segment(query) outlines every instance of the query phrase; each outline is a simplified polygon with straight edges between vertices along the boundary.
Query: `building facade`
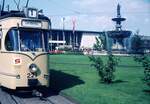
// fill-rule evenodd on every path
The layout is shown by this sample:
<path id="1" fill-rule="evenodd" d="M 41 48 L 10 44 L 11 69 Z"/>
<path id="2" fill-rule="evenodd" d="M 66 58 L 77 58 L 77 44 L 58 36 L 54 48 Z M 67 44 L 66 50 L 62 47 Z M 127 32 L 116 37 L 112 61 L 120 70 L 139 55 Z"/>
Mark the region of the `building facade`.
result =
<path id="1" fill-rule="evenodd" d="M 50 32 L 50 37 L 49 42 L 50 50 L 56 50 L 60 47 L 64 47 L 64 46 L 69 48 L 72 49 L 79 49 L 77 50 L 84 49 L 90 49 L 92 50 L 94 45 L 96 42 L 96 37 L 98 37 L 105 36 L 106 38 L 106 44 L 107 44 L 105 49 L 107 50 L 105 51 L 111 51 L 111 48 L 113 44 L 113 41 L 111 37 L 110 39 L 107 33 L 108 32 L 103 32 L 87 31 L 78 31 L 76 30 L 73 34 L 73 31 L 71 30 L 52 29 L 51 34 Z M 142 46 L 145 52 L 149 53 L 150 51 L 150 36 L 140 36 L 142 41 Z M 127 53 L 132 51 L 131 48 L 131 44 L 132 46 L 131 42 L 133 35 L 131 35 L 131 37 L 125 39 L 124 42 L 127 52 Z"/>
<path id="2" fill-rule="evenodd" d="M 66 30 L 56 29 L 52 29 L 51 33 L 50 34 L 49 44 L 50 46 L 50 50 L 55 50 L 60 47 L 64 46 L 77 49 L 86 48 L 91 48 L 92 50 L 94 43 L 95 45 L 96 41 L 95 38 L 101 35 L 102 32 L 86 31 L 77 31 L 73 32 L 72 30 Z"/>

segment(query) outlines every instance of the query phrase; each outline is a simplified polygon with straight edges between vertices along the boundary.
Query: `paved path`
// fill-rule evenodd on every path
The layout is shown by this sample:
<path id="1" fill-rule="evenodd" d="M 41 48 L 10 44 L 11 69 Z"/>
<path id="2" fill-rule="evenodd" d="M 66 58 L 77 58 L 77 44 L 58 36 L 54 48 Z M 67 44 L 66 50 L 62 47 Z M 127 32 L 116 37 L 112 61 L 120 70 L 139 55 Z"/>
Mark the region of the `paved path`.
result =
<path id="1" fill-rule="evenodd" d="M 35 97 L 31 96 L 23 98 L 24 97 L 18 96 L 15 94 L 7 92 L 9 91 L 2 90 L 0 87 L 0 104 L 77 104 L 60 95 L 52 95 L 45 98 L 43 99 L 38 98 L 40 97 Z"/>

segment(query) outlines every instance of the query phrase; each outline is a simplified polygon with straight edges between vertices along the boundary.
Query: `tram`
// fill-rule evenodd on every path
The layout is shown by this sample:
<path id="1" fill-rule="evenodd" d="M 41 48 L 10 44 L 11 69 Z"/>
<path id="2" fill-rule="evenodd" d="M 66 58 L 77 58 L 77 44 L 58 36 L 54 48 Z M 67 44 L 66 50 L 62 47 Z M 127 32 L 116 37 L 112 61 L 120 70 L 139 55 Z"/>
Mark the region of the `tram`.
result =
<path id="1" fill-rule="evenodd" d="M 25 8 L 21 11 L 0 11 L 0 85 L 2 86 L 10 89 L 14 89 L 14 90 L 18 88 L 42 86 L 48 87 L 49 86 L 49 82 L 48 61 L 48 42 L 50 30 L 50 26 L 51 24 L 50 19 L 42 14 L 39 14 L 39 13 L 38 9 L 26 7 L 28 8 Z"/>

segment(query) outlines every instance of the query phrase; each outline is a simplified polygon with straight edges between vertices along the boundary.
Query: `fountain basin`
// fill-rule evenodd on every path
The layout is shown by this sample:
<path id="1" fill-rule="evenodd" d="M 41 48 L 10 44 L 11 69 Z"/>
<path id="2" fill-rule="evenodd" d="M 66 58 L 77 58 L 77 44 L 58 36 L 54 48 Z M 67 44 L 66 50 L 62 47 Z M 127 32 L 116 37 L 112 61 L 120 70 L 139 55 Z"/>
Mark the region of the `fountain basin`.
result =
<path id="1" fill-rule="evenodd" d="M 115 38 L 126 38 L 130 36 L 132 32 L 130 31 L 123 30 L 125 31 L 108 31 L 107 34 L 108 32 L 108 37 Z"/>

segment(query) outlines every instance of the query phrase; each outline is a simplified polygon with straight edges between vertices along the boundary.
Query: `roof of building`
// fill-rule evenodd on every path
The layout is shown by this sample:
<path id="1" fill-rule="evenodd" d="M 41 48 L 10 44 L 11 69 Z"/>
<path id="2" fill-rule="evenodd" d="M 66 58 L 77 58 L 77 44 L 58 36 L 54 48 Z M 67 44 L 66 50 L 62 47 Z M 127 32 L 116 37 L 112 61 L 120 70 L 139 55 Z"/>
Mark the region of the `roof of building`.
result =
<path id="1" fill-rule="evenodd" d="M 150 40 L 150 36 L 140 36 L 142 40 Z"/>
<path id="2" fill-rule="evenodd" d="M 84 30 L 75 30 L 75 32 L 88 33 L 90 33 L 101 34 L 105 32 L 95 31 L 90 31 L 86 30 L 88 31 Z M 53 29 L 52 27 L 52 31 L 62 31 L 69 32 L 73 32 L 73 30 L 69 29 L 71 30 L 67 29 L 62 30 L 64 29 Z"/>

